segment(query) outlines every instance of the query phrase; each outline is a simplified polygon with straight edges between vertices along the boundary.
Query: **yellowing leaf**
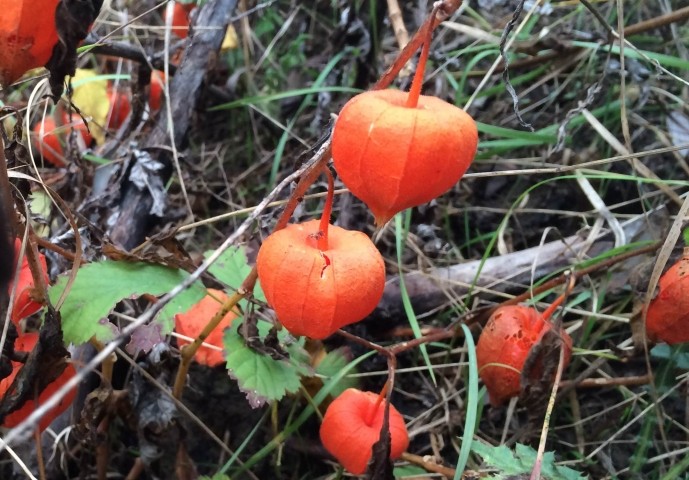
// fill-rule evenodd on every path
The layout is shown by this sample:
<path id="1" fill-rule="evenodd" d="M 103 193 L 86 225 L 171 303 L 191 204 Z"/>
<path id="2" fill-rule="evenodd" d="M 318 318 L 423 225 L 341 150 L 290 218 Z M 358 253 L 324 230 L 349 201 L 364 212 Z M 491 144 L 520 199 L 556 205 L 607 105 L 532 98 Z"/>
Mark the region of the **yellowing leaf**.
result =
<path id="1" fill-rule="evenodd" d="M 230 24 L 227 28 L 225 37 L 221 46 L 221 50 L 226 51 L 224 50 L 229 50 L 237 48 L 239 44 L 238 40 L 238 36 L 234 26 Z"/>
<path id="2" fill-rule="evenodd" d="M 82 69 L 77 69 L 75 75 L 72 79 L 73 91 L 72 101 L 80 110 L 83 115 L 90 121 L 89 125 L 91 133 L 97 144 L 102 144 L 105 139 L 105 132 L 102 127 L 106 124 L 106 120 L 110 109 L 110 102 L 108 94 L 108 82 L 94 70 Z"/>

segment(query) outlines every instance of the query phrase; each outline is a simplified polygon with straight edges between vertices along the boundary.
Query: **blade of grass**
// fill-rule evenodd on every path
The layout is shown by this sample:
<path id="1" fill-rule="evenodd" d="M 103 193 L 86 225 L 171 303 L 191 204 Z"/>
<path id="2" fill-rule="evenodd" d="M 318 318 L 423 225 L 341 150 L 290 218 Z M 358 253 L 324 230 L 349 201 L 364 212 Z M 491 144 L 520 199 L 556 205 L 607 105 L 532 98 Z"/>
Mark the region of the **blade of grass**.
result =
<path id="1" fill-rule="evenodd" d="M 473 442 L 473 437 L 477 422 L 478 400 L 479 396 L 478 387 L 478 371 L 476 354 L 474 341 L 470 329 L 464 324 L 460 324 L 464 331 L 468 353 L 469 367 L 469 374 L 467 404 L 465 423 L 462 444 L 455 472 L 454 480 L 460 480 L 467 464 Z"/>
<path id="2" fill-rule="evenodd" d="M 411 209 L 395 215 L 396 241 L 396 247 L 399 276 L 399 284 L 404 310 L 415 338 L 420 338 L 422 334 L 406 288 L 403 272 L 402 256 L 403 248 L 407 235 L 411 218 Z M 427 349 L 425 344 L 421 344 L 420 350 L 434 385 L 437 385 L 434 373 Z M 405 225 L 402 224 L 402 215 L 404 215 Z"/>
<path id="3" fill-rule="evenodd" d="M 673 480 L 687 478 L 682 475 L 685 474 L 689 468 L 689 456 L 685 456 L 681 461 L 673 466 L 660 480 Z"/>
<path id="4" fill-rule="evenodd" d="M 270 411 L 271 410 L 267 409 L 263 416 L 259 420 L 246 437 L 234 453 L 228 460 L 221 468 L 217 473 L 224 474 L 235 462 L 254 436 L 269 417 Z"/>
<path id="5" fill-rule="evenodd" d="M 305 96 L 295 114 L 289 122 L 286 129 L 281 136 L 277 145 L 269 179 L 269 186 L 275 186 L 277 176 L 286 144 L 289 137 L 289 132 L 294 126 L 304 110 L 311 102 L 314 93 Z M 314 82 L 311 88 L 315 89 L 327 87 L 320 87 L 325 81 L 332 70 L 345 55 L 349 53 L 349 49 L 343 49 L 328 62 Z"/>
<path id="6" fill-rule="evenodd" d="M 643 50 L 636 51 L 631 48 L 624 48 L 624 55 L 627 57 L 639 60 L 644 60 L 644 55 L 651 59 L 657 61 L 661 66 L 678 68 L 684 70 L 689 70 L 689 61 L 684 60 L 681 58 L 669 55 Z M 576 41 L 572 41 L 572 45 L 594 50 L 597 50 L 601 48 L 610 49 L 612 53 L 618 55 L 620 54 L 620 50 L 619 46 L 603 47 L 599 44 L 594 42 Z"/>
<path id="7" fill-rule="evenodd" d="M 312 86 L 312 87 L 290 90 L 273 94 L 264 95 L 260 95 L 242 98 L 238 100 L 218 105 L 207 109 L 211 111 L 228 110 L 251 105 L 276 101 L 294 97 L 305 96 L 325 92 L 338 92 L 358 94 L 363 90 L 349 87 L 331 86 Z"/>

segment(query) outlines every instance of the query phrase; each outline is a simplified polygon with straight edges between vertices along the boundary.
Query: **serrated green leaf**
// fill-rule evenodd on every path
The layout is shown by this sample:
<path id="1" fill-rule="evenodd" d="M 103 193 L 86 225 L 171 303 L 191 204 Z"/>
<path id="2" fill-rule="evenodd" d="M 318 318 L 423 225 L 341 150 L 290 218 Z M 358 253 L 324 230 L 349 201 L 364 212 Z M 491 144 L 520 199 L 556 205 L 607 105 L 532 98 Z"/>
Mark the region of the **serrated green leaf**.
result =
<path id="1" fill-rule="evenodd" d="M 242 246 L 228 248 L 209 268 L 209 272 L 219 280 L 235 290 L 239 288 L 244 280 L 251 271 L 252 267 L 249 265 L 245 250 Z M 254 297 L 258 300 L 266 302 L 266 300 L 258 280 L 254 290 Z M 239 305 L 244 309 L 246 308 L 246 301 L 242 300 Z M 208 251 L 204 255 L 206 259 L 214 252 Z"/>
<path id="2" fill-rule="evenodd" d="M 486 465 L 499 470 L 501 474 L 515 475 L 527 472 L 527 470 L 515 456 L 513 452 L 505 445 L 494 446 L 475 440 L 472 445 L 472 451 L 481 457 Z"/>
<path id="3" fill-rule="evenodd" d="M 226 353 L 226 363 L 228 370 L 237 381 L 240 389 L 247 393 L 247 397 L 252 406 L 259 406 L 265 401 L 279 400 L 289 393 L 295 393 L 301 386 L 300 377 L 313 373 L 308 365 L 308 355 L 297 341 L 286 348 L 290 356 L 290 360 L 277 360 L 253 350 L 247 346 L 238 331 L 240 322 L 234 322 L 232 326 L 224 332 L 224 345 Z"/>
<path id="4" fill-rule="evenodd" d="M 158 265 L 106 260 L 85 265 L 80 268 L 70 291 L 61 308 L 63 334 L 67 343 L 82 344 L 94 336 L 101 341 L 110 341 L 115 333 L 112 325 L 103 320 L 109 315 L 119 301 L 128 298 L 135 298 L 144 294 L 161 295 L 166 293 L 189 276 L 187 272 Z M 200 282 L 195 282 L 192 286 L 180 294 L 162 310 L 156 321 L 161 322 L 163 335 L 171 332 L 174 326 L 174 315 L 187 310 L 206 295 L 206 290 Z M 56 283 L 48 291 L 51 302 L 57 302 L 66 287 L 68 276 L 61 276 Z"/>
<path id="5" fill-rule="evenodd" d="M 481 457 L 487 466 L 499 471 L 492 478 L 501 479 L 511 475 L 518 475 L 530 473 L 534 465 L 537 453 L 533 448 L 520 444 L 516 444 L 514 452 L 504 445 L 493 446 L 474 439 L 472 446 L 472 451 Z M 548 480 L 586 480 L 587 477 L 572 469 L 555 464 L 555 457 L 553 452 L 546 452 L 543 457 L 541 476 Z"/>
<path id="6" fill-rule="evenodd" d="M 349 361 L 342 349 L 337 349 L 327 353 L 326 355 L 316 367 L 316 374 L 322 375 L 326 380 L 334 377 L 349 364 Z M 355 378 L 347 376 L 341 379 L 336 385 L 331 392 L 332 397 L 337 397 L 348 388 L 353 388 L 358 386 L 358 383 Z M 351 373 L 356 373 L 356 369 L 355 371 Z"/>

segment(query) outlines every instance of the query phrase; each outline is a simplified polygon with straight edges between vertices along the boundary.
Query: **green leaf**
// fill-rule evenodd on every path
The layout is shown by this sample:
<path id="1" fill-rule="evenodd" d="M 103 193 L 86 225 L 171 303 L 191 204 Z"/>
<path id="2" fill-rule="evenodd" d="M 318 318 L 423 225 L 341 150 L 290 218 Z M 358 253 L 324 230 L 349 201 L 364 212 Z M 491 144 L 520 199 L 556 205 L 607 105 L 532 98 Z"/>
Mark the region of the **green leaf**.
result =
<path id="1" fill-rule="evenodd" d="M 349 361 L 343 350 L 345 349 L 337 349 L 327 353 L 326 355 L 316 367 L 316 373 L 325 377 L 324 380 L 334 377 L 348 365 Z M 339 396 L 344 390 L 358 386 L 358 383 L 355 378 L 347 376 L 341 379 L 332 389 L 331 394 L 334 397 Z"/>
<path id="2" fill-rule="evenodd" d="M 654 358 L 672 361 L 677 369 L 685 370 L 689 369 L 689 352 L 686 345 L 678 345 L 672 346 L 665 344 L 658 344 L 653 347 L 650 352 L 651 356 Z"/>
<path id="3" fill-rule="evenodd" d="M 238 382 L 239 388 L 247 394 L 247 398 L 251 406 L 256 408 L 268 401 L 280 400 L 288 393 L 294 393 L 299 389 L 301 376 L 314 374 L 309 365 L 309 355 L 297 341 L 289 345 L 284 345 L 284 340 L 288 335 L 280 335 L 283 346 L 289 354 L 289 360 L 276 360 L 269 356 L 256 351 L 247 346 L 238 331 L 238 327 L 242 322 L 233 322 L 232 326 L 225 331 L 224 342 L 227 369 Z M 259 332 L 270 326 L 267 322 L 259 321 Z"/>
<path id="4" fill-rule="evenodd" d="M 252 267 L 248 262 L 246 253 L 244 248 L 240 246 L 227 249 L 209 268 L 209 272 L 219 280 L 235 290 L 239 288 L 244 280 L 251 271 Z M 266 302 L 265 297 L 258 280 L 254 290 L 254 298 Z M 242 308 L 246 309 L 246 299 L 239 302 Z M 208 251 L 203 255 L 207 258 L 214 252 Z"/>
<path id="5" fill-rule="evenodd" d="M 516 444 L 514 452 L 504 445 L 494 446 L 475 440 L 472 445 L 472 451 L 481 457 L 489 468 L 499 470 L 490 478 L 497 479 L 506 479 L 510 476 L 530 473 L 536 460 L 537 453 L 533 448 L 520 444 Z M 554 452 L 546 452 L 543 458 L 541 475 L 546 480 L 585 480 L 587 477 L 567 467 L 555 465 Z"/>
<path id="6" fill-rule="evenodd" d="M 78 270 L 75 280 L 61 308 L 63 334 L 67 343 L 82 344 L 94 336 L 101 341 L 109 341 L 116 333 L 116 328 L 106 320 L 118 302 L 124 299 L 138 297 L 144 294 L 161 295 L 166 293 L 189 276 L 187 272 L 158 265 L 107 260 L 84 265 Z M 173 331 L 175 314 L 186 311 L 206 294 L 206 290 L 200 282 L 195 282 L 192 286 L 173 299 L 161 312 L 157 320 L 162 326 L 162 335 Z M 50 287 L 48 293 L 52 303 L 56 303 L 65 289 L 68 280 L 68 276 L 61 276 L 54 286 Z"/>
<path id="7" fill-rule="evenodd" d="M 403 466 L 395 467 L 393 473 L 396 479 L 417 478 L 428 478 L 428 472 L 422 468 L 418 466 L 412 465 L 405 465 Z"/>

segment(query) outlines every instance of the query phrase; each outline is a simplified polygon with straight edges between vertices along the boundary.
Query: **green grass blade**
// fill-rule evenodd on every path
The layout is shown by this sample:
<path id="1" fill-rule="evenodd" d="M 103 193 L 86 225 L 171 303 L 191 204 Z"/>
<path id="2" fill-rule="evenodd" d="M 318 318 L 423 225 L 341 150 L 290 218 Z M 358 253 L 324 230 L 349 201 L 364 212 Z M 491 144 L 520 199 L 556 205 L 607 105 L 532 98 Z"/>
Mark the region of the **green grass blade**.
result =
<path id="1" fill-rule="evenodd" d="M 286 144 L 291 130 L 303 112 L 309 104 L 315 92 L 323 91 L 324 87 L 322 85 L 325 81 L 332 70 L 348 51 L 346 48 L 336 55 L 328 62 L 314 82 L 311 88 L 314 92 L 306 95 L 292 119 L 288 122 L 286 130 L 282 134 L 275 152 L 268 185 L 275 186 L 277 176 Z"/>
<path id="2" fill-rule="evenodd" d="M 419 325 L 404 282 L 402 259 L 403 246 L 408 232 L 408 226 L 403 228 L 402 221 L 402 215 L 405 214 L 405 223 L 408 225 L 412 212 L 408 210 L 403 213 L 395 214 L 396 242 L 397 260 L 398 266 L 400 291 L 405 312 L 415 338 L 418 338 L 422 336 Z M 434 373 L 427 349 L 425 344 L 421 344 L 420 350 L 434 385 L 437 385 Z"/>
<path id="3" fill-rule="evenodd" d="M 689 469 L 689 455 L 684 457 L 681 461 L 673 466 L 660 480 L 670 480 L 685 479 L 688 477 L 683 476 Z"/>
<path id="4" fill-rule="evenodd" d="M 208 109 L 210 111 L 228 110 L 245 106 L 276 101 L 294 97 L 306 96 L 324 92 L 359 93 L 362 91 L 356 88 L 335 86 L 319 86 L 315 85 L 311 87 L 286 91 L 267 95 L 260 95 L 242 98 L 234 101 L 218 105 Z"/>
<path id="5" fill-rule="evenodd" d="M 233 454 L 223 466 L 217 473 L 224 474 L 234 463 L 249 443 L 250 441 L 269 417 L 270 410 L 268 408 L 263 416 L 259 420 L 239 446 Z"/>
<path id="6" fill-rule="evenodd" d="M 466 467 L 473 443 L 473 437 L 477 422 L 478 402 L 479 395 L 478 382 L 478 371 L 476 353 L 474 341 L 471 333 L 469 329 L 465 324 L 460 324 L 465 334 L 469 363 L 469 377 L 468 390 L 467 407 L 463 438 L 462 444 L 455 472 L 454 480 L 460 480 Z"/>
<path id="7" fill-rule="evenodd" d="M 656 61 L 661 65 L 665 67 L 672 67 L 684 70 L 689 70 L 689 62 L 679 57 L 643 50 L 639 50 L 637 51 L 629 47 L 624 47 L 624 55 L 627 57 L 643 61 L 645 56 Z M 573 41 L 572 45 L 594 50 L 605 48 L 606 52 L 608 47 L 612 53 L 619 55 L 620 53 L 620 46 L 605 47 L 595 42 Z"/>

